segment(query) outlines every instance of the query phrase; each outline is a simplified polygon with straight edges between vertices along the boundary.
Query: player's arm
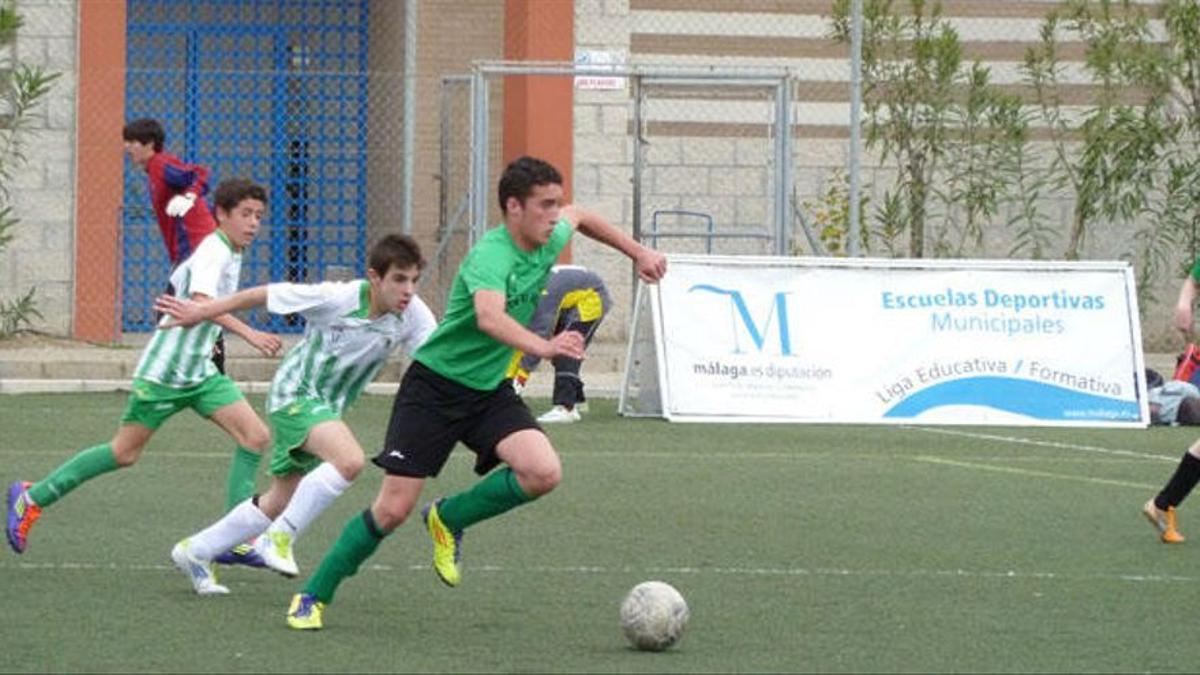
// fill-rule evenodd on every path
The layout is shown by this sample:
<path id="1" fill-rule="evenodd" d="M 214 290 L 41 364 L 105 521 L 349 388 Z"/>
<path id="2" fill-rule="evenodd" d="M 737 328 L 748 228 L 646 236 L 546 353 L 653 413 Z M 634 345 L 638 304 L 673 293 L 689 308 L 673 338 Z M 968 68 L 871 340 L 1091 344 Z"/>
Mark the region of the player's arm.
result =
<path id="1" fill-rule="evenodd" d="M 548 284 L 535 309 L 527 328 L 536 335 L 544 339 L 550 337 L 558 317 L 559 294 L 549 295 L 550 284 Z M 531 372 L 535 370 L 542 359 L 538 356 L 521 350 L 517 350 L 505 376 L 513 379 L 520 394 Z"/>
<path id="2" fill-rule="evenodd" d="M 180 217 L 186 215 L 191 209 L 198 197 L 205 195 L 207 188 L 208 170 L 203 166 L 171 162 L 167 162 L 164 166 L 163 173 L 164 182 L 167 188 L 176 195 L 168 201 L 166 208 L 167 215 L 174 217 Z"/>
<path id="3" fill-rule="evenodd" d="M 267 300 L 267 285 L 243 290 L 225 297 L 214 299 L 202 293 L 194 293 L 190 300 L 167 295 L 159 296 L 155 302 L 155 309 L 174 318 L 172 322 L 167 323 L 162 327 L 190 326 L 208 320 L 241 337 L 265 355 L 272 356 L 283 346 L 281 340 L 275 335 L 254 329 L 229 312 L 265 305 Z"/>
<path id="4" fill-rule="evenodd" d="M 405 318 L 412 322 L 413 328 L 403 344 L 405 350 L 410 356 L 424 343 L 437 327 L 437 319 L 424 301 L 418 296 L 414 295 L 404 313 Z"/>
<path id="5" fill-rule="evenodd" d="M 582 360 L 584 353 L 584 341 L 581 335 L 573 331 L 565 331 L 554 336 L 547 340 L 530 331 L 505 312 L 506 303 L 504 293 L 498 290 L 482 289 L 475 292 L 473 297 L 478 328 L 496 340 L 523 352 L 543 358 L 553 358 L 561 355 Z"/>
<path id="6" fill-rule="evenodd" d="M 282 340 L 276 335 L 255 329 L 231 314 L 220 314 L 210 320 L 226 330 L 239 336 L 265 356 L 275 356 L 282 347 Z"/>
<path id="7" fill-rule="evenodd" d="M 562 214 L 578 231 L 591 238 L 619 251 L 634 261 L 639 278 L 650 283 L 657 282 L 666 272 L 667 263 L 665 255 L 658 251 L 642 245 L 600 215 L 576 205 L 570 205 L 562 209 Z"/>
<path id="8" fill-rule="evenodd" d="M 1194 328 L 1194 319 L 1193 310 L 1197 294 L 1198 284 L 1195 278 L 1189 274 L 1184 280 L 1181 286 L 1175 307 L 1174 318 L 1175 327 L 1183 333 L 1189 340 L 1192 336 Z"/>
<path id="9" fill-rule="evenodd" d="M 245 289 L 224 297 L 212 299 L 202 294 L 194 294 L 193 299 L 180 298 L 170 295 L 159 295 L 155 301 L 155 310 L 173 317 L 174 320 L 163 327 L 170 328 L 179 326 L 190 327 L 206 320 L 213 320 L 221 315 L 236 311 L 265 305 L 267 301 L 267 286 L 263 285 Z"/>

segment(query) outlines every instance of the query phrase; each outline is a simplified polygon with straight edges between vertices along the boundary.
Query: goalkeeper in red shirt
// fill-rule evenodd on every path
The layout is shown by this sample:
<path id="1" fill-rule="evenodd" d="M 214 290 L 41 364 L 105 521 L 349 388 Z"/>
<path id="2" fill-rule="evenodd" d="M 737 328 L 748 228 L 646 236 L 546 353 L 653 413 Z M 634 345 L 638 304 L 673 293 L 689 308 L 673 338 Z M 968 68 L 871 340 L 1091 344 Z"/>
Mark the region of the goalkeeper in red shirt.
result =
<path id="1" fill-rule="evenodd" d="M 123 129 L 124 150 L 131 162 L 146 171 L 151 204 L 158 222 L 172 270 L 189 257 L 203 239 L 217 229 L 217 223 L 204 197 L 208 189 L 209 170 L 203 165 L 186 163 L 164 149 L 165 133 L 161 124 L 156 119 L 140 118 L 127 123 Z M 222 336 L 214 346 L 212 360 L 220 372 L 224 374 L 224 341 Z M 173 294 L 174 290 L 168 283 L 167 294 Z"/>

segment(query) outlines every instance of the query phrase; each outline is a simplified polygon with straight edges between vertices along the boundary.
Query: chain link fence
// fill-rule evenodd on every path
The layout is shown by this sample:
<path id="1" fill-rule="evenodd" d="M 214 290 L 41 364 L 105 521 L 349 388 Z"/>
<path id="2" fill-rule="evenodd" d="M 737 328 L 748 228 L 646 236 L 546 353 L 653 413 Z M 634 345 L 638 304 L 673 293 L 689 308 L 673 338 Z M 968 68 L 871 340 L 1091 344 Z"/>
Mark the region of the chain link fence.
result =
<path id="1" fill-rule="evenodd" d="M 1127 81 L 1100 83 L 1088 59 L 1103 36 L 1168 50 L 1181 66 L 1196 58 L 1186 37 L 1188 0 L 1124 3 L 1105 18 L 1098 2 L 980 0 L 928 3 L 919 23 L 908 2 L 865 1 L 860 197 L 852 199 L 850 0 L 735 1 L 729 0 L 574 0 L 574 64 L 597 69 L 573 77 L 574 198 L 666 251 L 906 256 L 1130 258 L 1142 273 L 1147 346 L 1167 346 L 1172 338 L 1162 330 L 1174 287 L 1196 248 L 1196 196 L 1164 169 L 1170 159 L 1185 177 L 1196 175 L 1197 104 L 1177 81 L 1162 107 L 1151 90 Z M 438 311 L 471 235 L 473 198 L 485 205 L 487 223 L 499 222 L 492 195 L 503 157 L 500 133 L 488 137 L 485 182 L 470 182 L 472 64 L 503 61 L 514 43 L 533 43 L 563 26 L 547 25 L 547 12 L 507 13 L 505 3 L 417 2 L 416 102 L 404 100 L 404 2 L 384 0 L 246 2 L 241 0 L 129 0 L 127 70 L 79 87 L 125 86 L 127 118 L 144 115 L 164 120 L 170 150 L 213 169 L 214 180 L 242 173 L 272 186 L 268 226 L 247 257 L 244 284 L 280 279 L 315 280 L 363 274 L 362 251 L 375 233 L 399 228 L 403 191 L 412 187 L 414 232 L 430 260 L 422 291 Z M 166 279 L 166 264 L 140 174 L 126 166 L 122 211 L 88 216 L 118 226 L 121 245 L 115 305 L 76 310 L 117 316 L 120 331 L 147 330 L 150 301 Z M 755 84 L 639 81 L 602 72 L 606 66 L 615 71 L 783 72 L 789 89 L 787 157 L 778 157 L 773 89 Z M 1143 109 L 1180 122 L 1175 144 L 1147 149 L 1089 138 L 1085 122 L 1106 114 L 1118 122 Z M 1087 169 L 1080 153 L 1087 147 L 1102 152 L 1108 167 L 1125 156 L 1153 169 L 1129 174 L 1108 192 L 1079 192 Z M 922 40 L 944 47 L 953 60 L 950 77 L 904 77 L 884 65 L 909 62 L 904 48 Z M 578 241 L 574 258 L 623 287 L 631 277 L 627 263 L 587 241 Z M 921 155 L 895 151 L 932 128 L 946 141 L 915 174 Z M 487 119 L 490 129 L 503 129 L 504 79 L 489 83 Z M 77 228 L 76 252 L 102 248 L 114 227 Z M 936 107 L 942 115 L 901 135 L 886 122 Z M 985 140 L 999 129 L 1021 133 L 991 157 Z M 613 317 L 599 339 L 623 341 L 625 318 Z M 418 131 L 412 149 L 403 146 L 406 110 L 414 113 Z M 295 323 L 256 315 L 253 320 L 274 330 L 296 330 Z M 1039 78 L 1031 68 L 1053 45 L 1054 60 Z M 918 178 L 926 189 L 924 203 L 911 200 Z M 850 222 L 851 202 L 861 207 L 861 222 Z M 970 130 L 986 130 L 972 143 L 960 143 Z M 981 92 L 989 97 L 983 109 L 969 106 Z M 908 109 L 896 102 L 900 91 L 910 96 Z M 405 174 L 406 152 L 417 159 Z"/>

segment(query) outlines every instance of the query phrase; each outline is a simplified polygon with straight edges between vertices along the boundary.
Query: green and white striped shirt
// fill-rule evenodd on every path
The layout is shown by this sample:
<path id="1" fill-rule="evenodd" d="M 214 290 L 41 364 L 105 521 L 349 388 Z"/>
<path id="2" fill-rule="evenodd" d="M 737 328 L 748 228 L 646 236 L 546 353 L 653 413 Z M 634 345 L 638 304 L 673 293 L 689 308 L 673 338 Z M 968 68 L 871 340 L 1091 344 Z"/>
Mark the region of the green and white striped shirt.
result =
<path id="1" fill-rule="evenodd" d="M 277 370 L 269 391 L 266 404 L 268 413 L 274 413 L 298 399 L 325 401 L 339 416 L 373 379 L 396 348 L 402 346 L 410 356 L 433 331 L 437 322 L 426 304 L 415 295 L 401 315 L 387 313 L 369 320 L 369 283 L 366 279 L 347 282 L 325 282 L 317 284 L 276 283 L 268 285 L 267 310 L 277 314 L 301 313 L 307 321 L 303 339 L 290 350 Z"/>
<path id="2" fill-rule="evenodd" d="M 188 328 L 157 329 L 145 348 L 134 374 L 135 379 L 144 379 L 171 387 L 182 388 L 198 384 L 219 373 L 211 358 L 212 349 L 222 330 L 219 325 L 205 321 Z M 176 298 L 191 298 L 193 294 L 200 293 L 215 299 L 235 292 L 238 286 L 242 257 L 222 231 L 217 230 L 206 237 L 191 256 L 176 268 L 170 278 Z M 168 316 L 164 316 L 160 324 L 172 319 Z"/>

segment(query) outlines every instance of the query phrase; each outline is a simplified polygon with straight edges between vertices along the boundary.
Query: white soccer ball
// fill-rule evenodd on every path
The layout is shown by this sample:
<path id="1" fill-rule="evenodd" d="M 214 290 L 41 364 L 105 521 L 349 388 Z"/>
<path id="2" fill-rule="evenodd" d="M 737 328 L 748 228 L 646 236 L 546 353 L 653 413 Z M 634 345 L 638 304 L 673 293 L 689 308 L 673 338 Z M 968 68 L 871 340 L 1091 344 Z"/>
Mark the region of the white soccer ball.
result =
<path id="1" fill-rule="evenodd" d="M 638 650 L 661 651 L 678 642 L 689 619 L 689 608 L 682 595 L 672 585 L 659 581 L 646 581 L 635 586 L 626 596 L 620 608 L 620 621 L 626 637 Z"/>

